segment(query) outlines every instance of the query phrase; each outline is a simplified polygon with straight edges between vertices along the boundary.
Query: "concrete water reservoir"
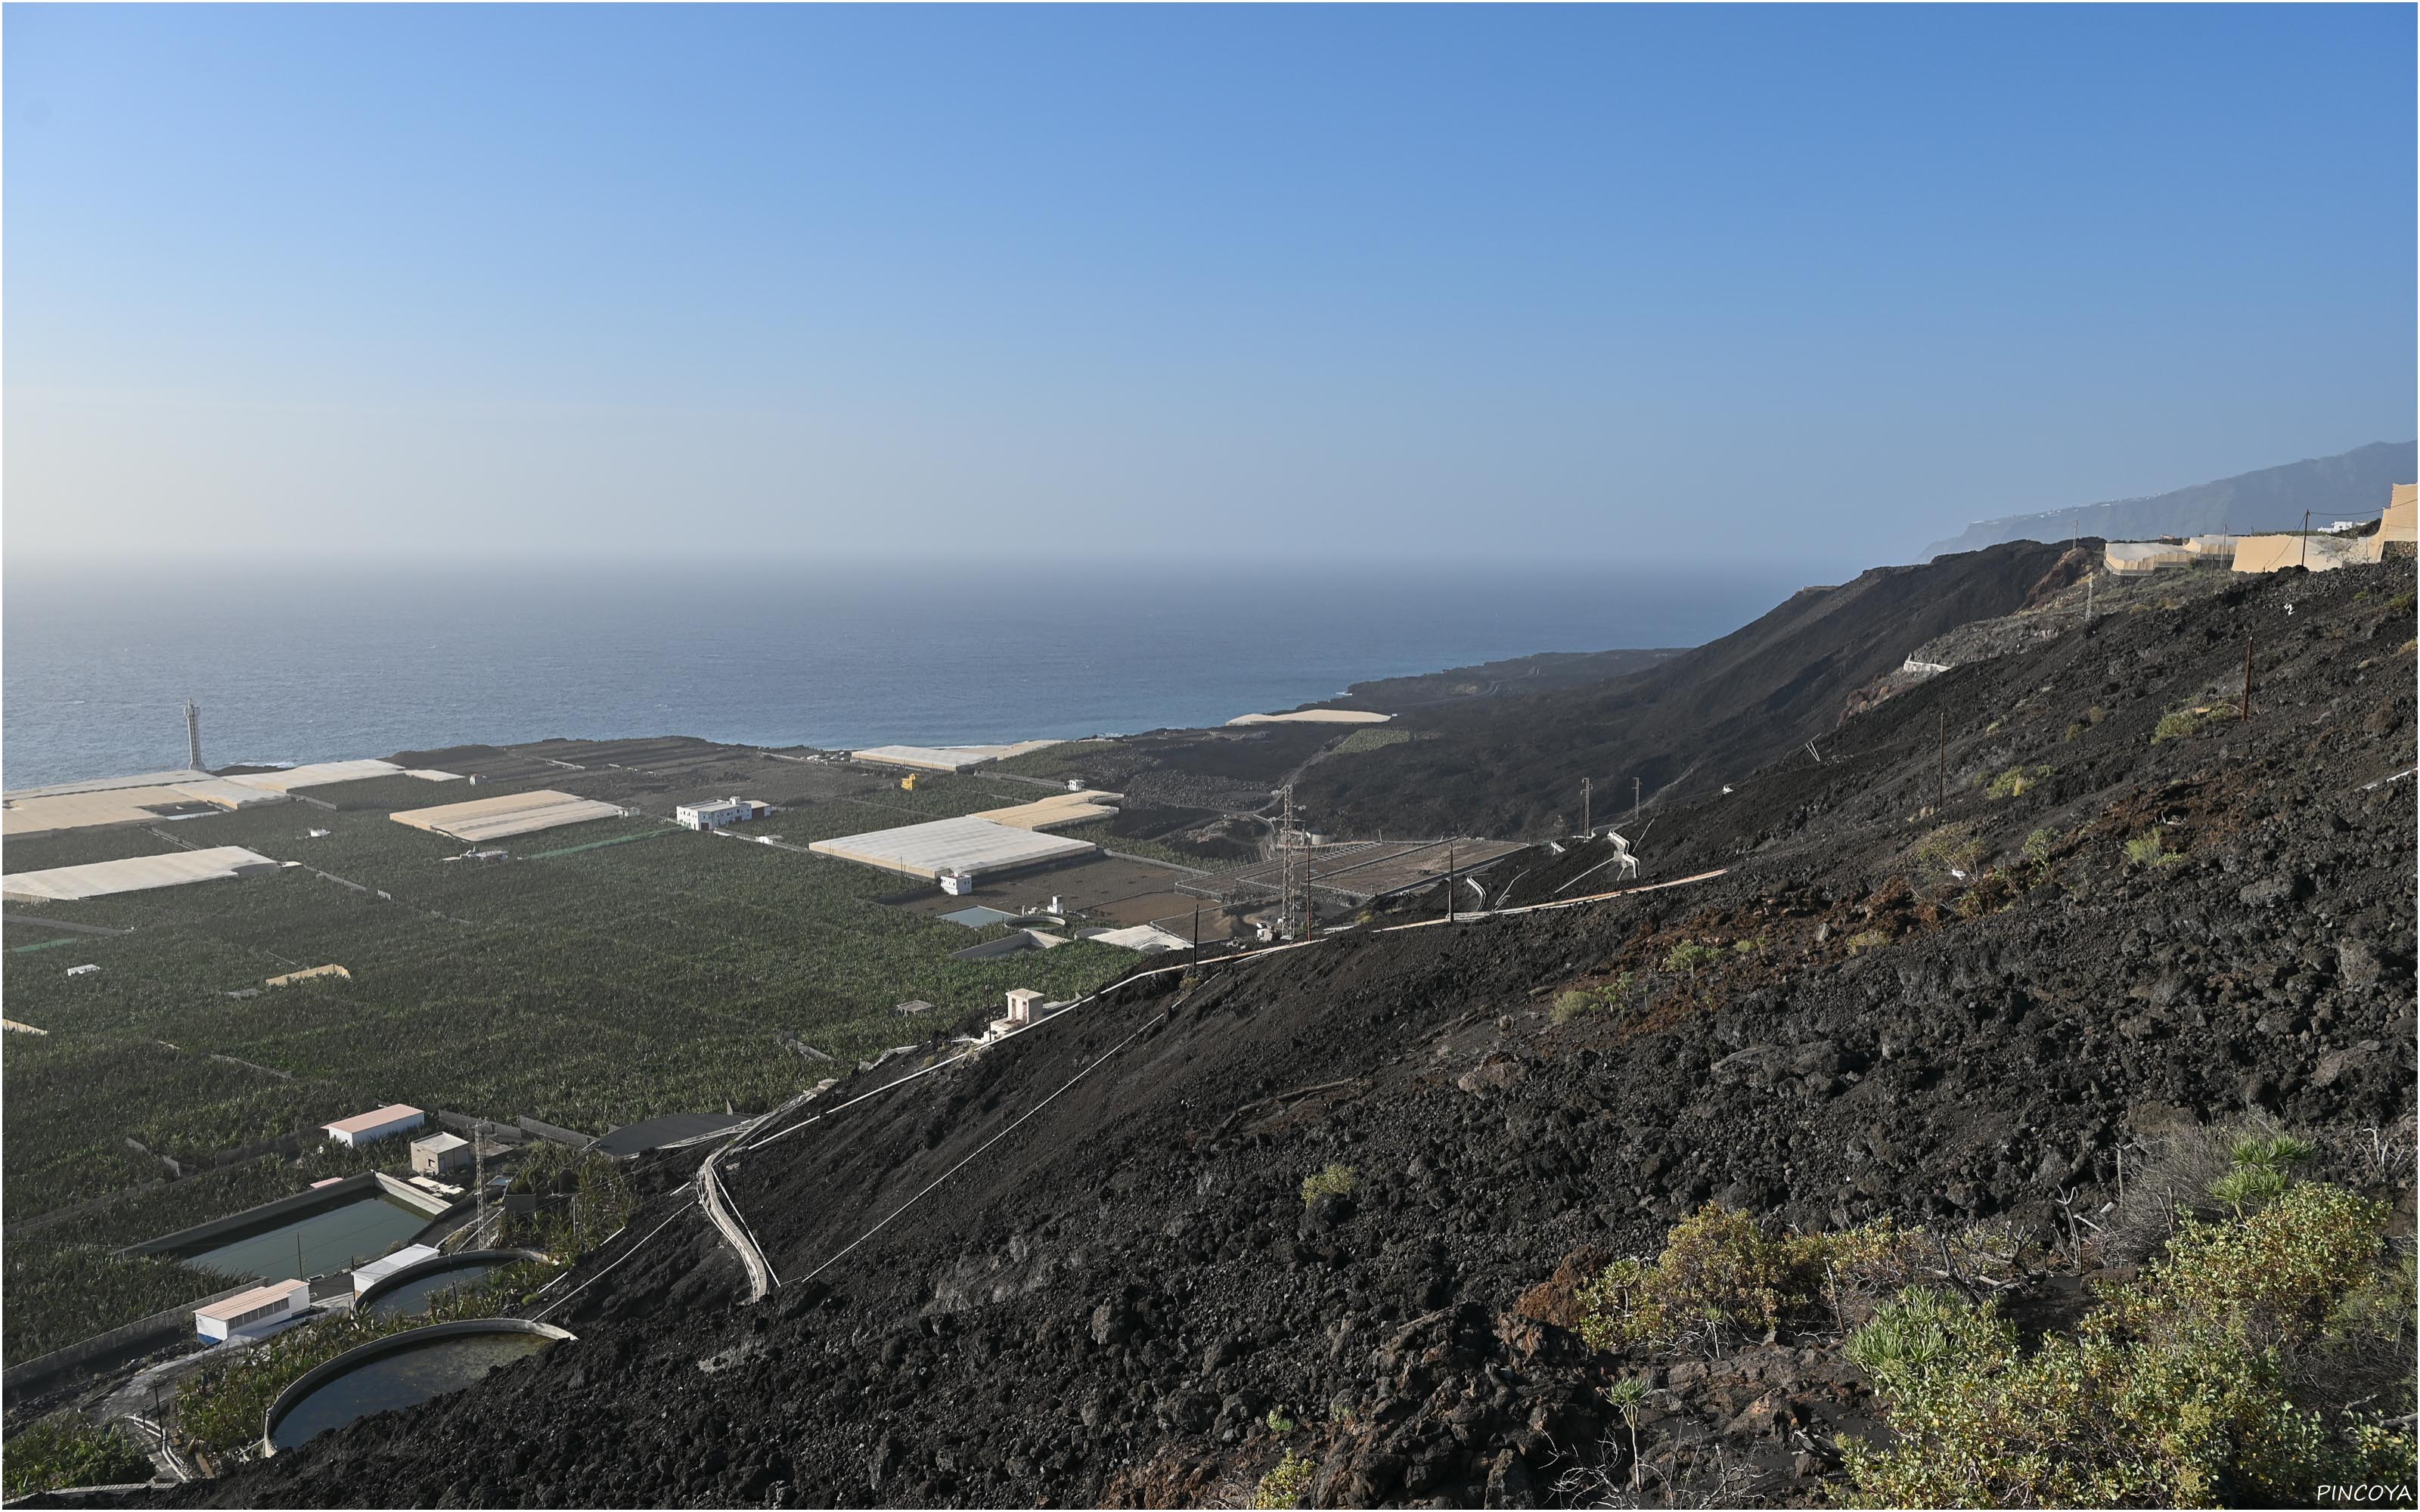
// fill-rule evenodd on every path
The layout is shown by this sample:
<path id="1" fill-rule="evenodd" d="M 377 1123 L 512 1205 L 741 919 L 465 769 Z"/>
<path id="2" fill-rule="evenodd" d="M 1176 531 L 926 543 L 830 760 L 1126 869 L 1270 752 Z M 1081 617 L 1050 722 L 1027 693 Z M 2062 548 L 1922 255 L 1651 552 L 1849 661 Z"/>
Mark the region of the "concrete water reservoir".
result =
<path id="1" fill-rule="evenodd" d="M 543 1260 L 545 1257 L 533 1249 L 471 1250 L 435 1257 L 396 1271 L 361 1291 L 355 1302 L 355 1312 L 380 1318 L 413 1315 L 425 1311 L 432 1296 L 475 1284 L 489 1273 L 520 1262 Z"/>
<path id="2" fill-rule="evenodd" d="M 512 1319 L 491 1319 L 442 1323 L 392 1335 L 354 1349 L 308 1371 L 281 1392 L 264 1417 L 263 1453 L 271 1455 L 303 1443 L 322 1433 L 380 1412 L 406 1409 L 473 1384 L 498 1366 L 540 1351 L 576 1336 L 552 1325 Z"/>
<path id="3" fill-rule="evenodd" d="M 369 1172 L 175 1232 L 117 1252 L 122 1257 L 159 1255 L 218 1270 L 271 1280 L 326 1273 L 384 1255 L 399 1242 L 412 1238 L 442 1205 L 399 1183 Z"/>
<path id="4" fill-rule="evenodd" d="M 365 1197 L 179 1257 L 200 1268 L 265 1277 L 324 1274 L 384 1254 L 396 1242 L 411 1238 L 428 1223 L 428 1215 L 380 1196 Z"/>

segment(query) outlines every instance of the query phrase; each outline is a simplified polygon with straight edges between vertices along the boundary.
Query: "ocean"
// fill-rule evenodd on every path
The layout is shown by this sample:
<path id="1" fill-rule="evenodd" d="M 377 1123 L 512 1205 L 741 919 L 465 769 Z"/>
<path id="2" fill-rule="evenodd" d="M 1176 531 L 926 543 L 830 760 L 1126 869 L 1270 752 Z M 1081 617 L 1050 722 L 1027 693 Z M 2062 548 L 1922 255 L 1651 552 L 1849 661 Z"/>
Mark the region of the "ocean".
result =
<path id="1" fill-rule="evenodd" d="M 68 567 L 8 569 L 0 606 L 0 782 L 15 787 L 183 765 L 183 700 L 200 703 L 205 760 L 213 766 L 375 756 L 463 743 L 680 734 L 766 746 L 985 743 L 1207 725 L 1339 694 L 1351 683 L 1540 652 L 1699 644 L 1758 616 L 1802 584 L 1771 575 L 1544 569 L 1266 571 L 1238 555 L 1222 561 L 1029 568 L 587 567 L 512 574 L 389 568 Z"/>

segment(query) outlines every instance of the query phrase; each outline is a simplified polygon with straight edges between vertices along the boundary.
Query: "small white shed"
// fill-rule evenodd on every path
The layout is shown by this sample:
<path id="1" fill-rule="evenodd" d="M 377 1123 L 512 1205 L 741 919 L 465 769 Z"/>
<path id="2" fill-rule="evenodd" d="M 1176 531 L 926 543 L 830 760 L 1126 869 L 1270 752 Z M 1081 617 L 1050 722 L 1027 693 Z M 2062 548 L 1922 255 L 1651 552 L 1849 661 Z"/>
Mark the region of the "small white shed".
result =
<path id="1" fill-rule="evenodd" d="M 474 1152 L 470 1141 L 452 1133 L 440 1133 L 412 1140 L 411 1147 L 411 1168 L 422 1175 L 440 1176 L 455 1170 L 472 1166 L 474 1162 Z"/>
<path id="2" fill-rule="evenodd" d="M 386 1256 L 357 1268 L 351 1273 L 354 1293 L 357 1298 L 380 1280 L 422 1260 L 433 1257 L 440 1253 L 433 1245 L 412 1244 L 400 1248 Z"/>

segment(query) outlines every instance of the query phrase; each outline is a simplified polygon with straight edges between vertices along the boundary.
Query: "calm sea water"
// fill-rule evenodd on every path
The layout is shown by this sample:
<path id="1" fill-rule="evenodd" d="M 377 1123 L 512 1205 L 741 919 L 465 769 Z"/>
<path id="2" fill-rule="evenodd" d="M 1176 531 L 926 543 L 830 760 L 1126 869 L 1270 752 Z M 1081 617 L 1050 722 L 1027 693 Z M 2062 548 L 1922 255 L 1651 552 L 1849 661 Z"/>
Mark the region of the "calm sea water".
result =
<path id="1" fill-rule="evenodd" d="M 1234 562 L 999 571 L 587 568 L 539 576 L 458 575 L 431 570 L 10 569 L 0 611 L 0 770 L 9 787 L 183 765 L 182 700 L 202 704 L 205 760 L 213 765 L 376 756 L 460 743 L 679 733 L 752 744 L 982 743 L 1204 725 L 1335 695 L 1352 682 L 1545 651 L 1701 643 L 1756 617 L 1802 584 L 1768 575 L 1413 570 L 1275 574 Z"/>

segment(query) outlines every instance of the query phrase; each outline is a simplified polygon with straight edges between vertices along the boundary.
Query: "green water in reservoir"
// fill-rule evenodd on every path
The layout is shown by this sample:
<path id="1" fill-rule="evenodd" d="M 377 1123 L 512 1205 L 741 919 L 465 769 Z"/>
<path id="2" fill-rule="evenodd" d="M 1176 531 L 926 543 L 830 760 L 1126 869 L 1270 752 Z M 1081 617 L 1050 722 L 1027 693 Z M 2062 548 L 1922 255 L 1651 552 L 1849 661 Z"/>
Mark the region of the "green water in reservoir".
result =
<path id="1" fill-rule="evenodd" d="M 320 1434 L 380 1412 L 409 1408 L 475 1382 L 495 1367 L 543 1350 L 556 1341 L 542 1335 L 516 1333 L 449 1335 L 369 1361 L 327 1381 L 298 1401 L 275 1428 L 271 1441 L 281 1452 L 305 1443 Z"/>
<path id="2" fill-rule="evenodd" d="M 411 1280 L 380 1295 L 367 1308 L 368 1316 L 385 1318 L 418 1314 L 426 1310 L 430 1298 L 441 1293 L 474 1286 L 487 1274 L 513 1262 L 508 1260 L 464 1265 Z"/>
<path id="3" fill-rule="evenodd" d="M 409 1239 L 429 1222 L 427 1214 L 374 1195 L 181 1257 L 192 1265 L 273 1280 L 325 1274 L 382 1256 L 398 1241 Z"/>

